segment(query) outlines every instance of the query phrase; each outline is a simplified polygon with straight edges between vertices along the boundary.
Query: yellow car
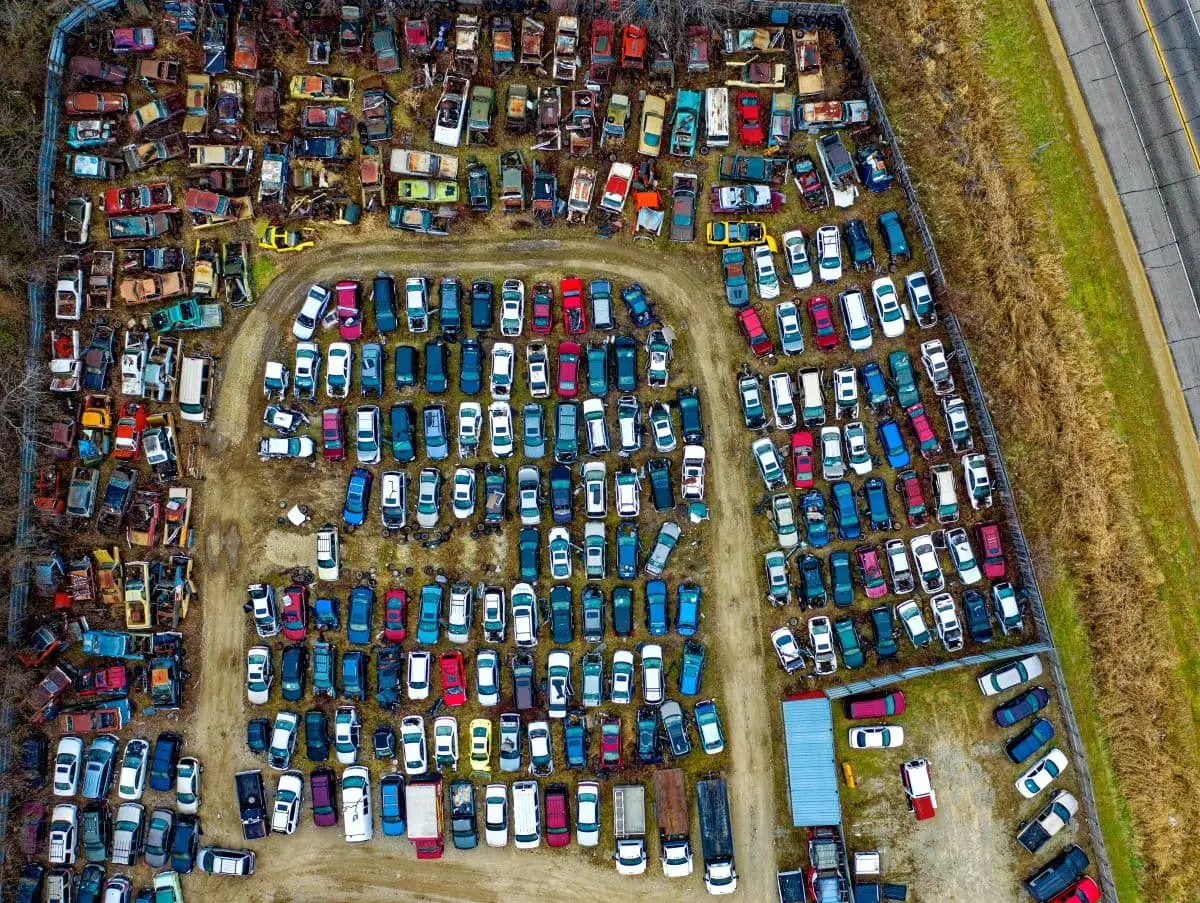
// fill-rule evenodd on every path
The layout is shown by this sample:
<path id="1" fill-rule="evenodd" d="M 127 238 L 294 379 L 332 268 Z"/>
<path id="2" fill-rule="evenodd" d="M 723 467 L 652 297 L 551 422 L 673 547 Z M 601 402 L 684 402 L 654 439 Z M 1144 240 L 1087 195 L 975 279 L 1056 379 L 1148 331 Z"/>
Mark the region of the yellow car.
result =
<path id="1" fill-rule="evenodd" d="M 320 75 L 295 75 L 289 83 L 290 95 L 293 99 L 300 99 L 318 101 L 348 101 L 352 99 L 354 91 L 354 79 Z"/>
<path id="2" fill-rule="evenodd" d="M 757 221 L 709 221 L 707 225 L 707 243 L 711 245 L 735 247 L 766 244 L 772 252 L 778 251 L 774 238 L 767 234 L 765 222 Z"/>
<path id="3" fill-rule="evenodd" d="M 471 745 L 470 758 L 472 773 L 491 774 L 491 768 L 490 762 L 492 737 L 492 724 L 489 719 L 478 718 L 471 721 L 470 726 L 470 735 Z"/>
<path id="4" fill-rule="evenodd" d="M 259 248 L 281 253 L 302 251 L 315 246 L 315 229 L 297 229 L 289 230 L 282 227 L 268 225 L 260 236 L 258 243 Z"/>
<path id="5" fill-rule="evenodd" d="M 639 142 L 639 153 L 647 156 L 658 157 L 660 153 L 666 108 L 666 102 L 664 98 L 654 95 L 647 95 L 644 101 L 642 117 L 641 136 Z"/>

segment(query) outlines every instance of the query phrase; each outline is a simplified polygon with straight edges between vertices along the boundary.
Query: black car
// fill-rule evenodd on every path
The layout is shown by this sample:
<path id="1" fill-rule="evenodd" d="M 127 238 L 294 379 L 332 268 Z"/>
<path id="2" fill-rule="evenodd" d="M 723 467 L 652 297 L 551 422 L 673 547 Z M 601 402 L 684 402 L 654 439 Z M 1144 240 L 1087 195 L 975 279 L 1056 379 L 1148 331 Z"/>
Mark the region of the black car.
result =
<path id="1" fill-rule="evenodd" d="M 473 163 L 467 168 L 468 198 L 469 209 L 473 212 L 488 213 L 492 208 L 492 191 L 489 171 L 486 165 L 482 163 Z"/>
<path id="2" fill-rule="evenodd" d="M 877 656 L 881 661 L 898 658 L 898 647 L 895 636 L 895 627 L 892 609 L 886 605 L 881 605 L 871 610 L 871 622 L 874 638 L 874 645 Z"/>
<path id="3" fill-rule="evenodd" d="M 329 756 L 329 732 L 327 715 L 322 711 L 314 709 L 307 712 L 304 718 L 305 754 L 311 761 L 318 762 L 326 761 Z"/>
<path id="4" fill-rule="evenodd" d="M 1023 882 L 1025 889 L 1039 903 L 1046 903 L 1068 888 L 1083 875 L 1090 863 L 1086 854 L 1078 845 L 1072 844 L 1066 848 L 1057 856 Z"/>
<path id="5" fill-rule="evenodd" d="M 394 367 L 393 372 L 394 384 L 397 389 L 412 387 L 416 384 L 418 369 L 418 352 L 416 347 L 408 345 L 398 345 L 394 351 Z"/>
<path id="6" fill-rule="evenodd" d="M 659 714 L 657 706 L 643 706 L 638 709 L 637 716 L 637 753 L 639 761 L 645 764 L 656 764 L 661 762 Z"/>
<path id="7" fill-rule="evenodd" d="M 271 728 L 270 721 L 266 718 L 254 718 L 247 723 L 246 740 L 248 749 L 253 753 L 261 755 L 266 752 L 269 743 Z"/>
<path id="8" fill-rule="evenodd" d="M 534 672 L 534 662 L 532 656 L 527 653 L 516 653 L 511 660 L 511 668 L 513 677 L 514 695 L 516 706 L 519 711 L 525 711 L 533 708 L 535 703 Z"/>
<path id="9" fill-rule="evenodd" d="M 295 645 L 284 649 L 281 657 L 280 684 L 282 698 L 287 701 L 298 701 L 303 697 L 308 654 L 305 646 Z"/>
<path id="10" fill-rule="evenodd" d="M 392 726 L 382 722 L 376 728 L 373 734 L 373 746 L 376 759 L 384 760 L 394 758 L 395 754 L 395 732 Z"/>
<path id="11" fill-rule="evenodd" d="M 182 814 L 177 817 L 174 836 L 172 842 L 170 863 L 173 870 L 181 874 L 186 874 L 192 871 L 198 850 L 200 829 L 198 819 L 195 815 Z"/>
<path id="12" fill-rule="evenodd" d="M 45 734 L 36 732 L 21 741 L 18 758 L 21 776 L 28 788 L 33 789 L 40 789 L 46 785 L 48 781 L 47 769 L 48 759 L 48 741 Z"/>
<path id="13" fill-rule="evenodd" d="M 174 790 L 176 766 L 181 755 L 183 740 L 180 735 L 172 732 L 163 732 L 158 736 L 150 762 L 148 782 L 151 789 L 161 792 Z"/>
<path id="14" fill-rule="evenodd" d="M 670 462 L 666 457 L 652 458 L 647 465 L 647 469 L 651 485 L 651 493 L 653 506 L 656 511 L 660 512 L 672 510 L 676 503 L 670 472 Z"/>
<path id="15" fill-rule="evenodd" d="M 1044 687 L 1036 686 L 1022 693 L 1008 702 L 997 707 L 994 712 L 994 719 L 997 725 L 1003 728 L 1012 726 L 1044 709 L 1050 703 L 1050 695 Z"/>
<path id="16" fill-rule="evenodd" d="M 487 280 L 476 280 L 471 286 L 471 327 L 476 330 L 484 330 L 492 328 L 494 321 L 494 284 Z"/>
<path id="17" fill-rule="evenodd" d="M 864 223 L 859 219 L 852 219 L 845 225 L 845 236 L 850 253 L 851 261 L 856 271 L 864 269 L 875 269 L 875 262 L 872 245 Z"/>
<path id="18" fill-rule="evenodd" d="M 987 603 L 982 593 L 974 589 L 963 592 L 962 600 L 966 624 L 970 636 L 973 641 L 981 644 L 990 642 L 993 638 L 993 632 L 988 614 Z"/>
<path id="19" fill-rule="evenodd" d="M 573 516 L 573 495 L 571 482 L 571 469 L 565 465 L 559 464 L 550 470 L 550 486 L 553 522 L 560 524 L 569 524 Z"/>
<path id="20" fill-rule="evenodd" d="M 442 394 L 446 392 L 448 383 L 448 367 L 449 349 L 445 341 L 441 339 L 436 339 L 425 342 L 424 383 L 427 392 L 431 394 Z"/>
<path id="21" fill-rule="evenodd" d="M 37 863 L 28 863 L 22 867 L 13 898 L 16 903 L 37 903 L 41 898 L 41 891 L 46 871 L 45 867 Z"/>
<path id="22" fill-rule="evenodd" d="M 551 612 L 551 629 L 553 641 L 559 644 L 570 644 L 573 640 L 573 604 L 571 587 L 559 583 L 551 588 L 549 596 Z"/>

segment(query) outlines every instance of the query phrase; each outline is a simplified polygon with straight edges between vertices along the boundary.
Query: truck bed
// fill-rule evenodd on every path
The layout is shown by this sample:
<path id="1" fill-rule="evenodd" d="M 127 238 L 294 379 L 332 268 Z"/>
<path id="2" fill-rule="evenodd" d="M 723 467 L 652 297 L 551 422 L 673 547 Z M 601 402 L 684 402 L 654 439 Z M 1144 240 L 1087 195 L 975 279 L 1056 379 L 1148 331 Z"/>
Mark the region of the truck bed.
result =
<path id="1" fill-rule="evenodd" d="M 689 832 L 689 825 L 684 774 L 681 769 L 657 769 L 653 774 L 654 800 L 654 811 L 660 834 L 667 837 L 687 836 Z"/>
<path id="2" fill-rule="evenodd" d="M 706 861 L 732 858 L 733 851 L 726 786 L 723 778 L 706 778 L 697 782 L 696 787 L 704 856 Z"/>
<path id="3" fill-rule="evenodd" d="M 613 788 L 614 835 L 618 838 L 642 836 L 645 832 L 645 788 L 640 785 L 623 785 Z"/>

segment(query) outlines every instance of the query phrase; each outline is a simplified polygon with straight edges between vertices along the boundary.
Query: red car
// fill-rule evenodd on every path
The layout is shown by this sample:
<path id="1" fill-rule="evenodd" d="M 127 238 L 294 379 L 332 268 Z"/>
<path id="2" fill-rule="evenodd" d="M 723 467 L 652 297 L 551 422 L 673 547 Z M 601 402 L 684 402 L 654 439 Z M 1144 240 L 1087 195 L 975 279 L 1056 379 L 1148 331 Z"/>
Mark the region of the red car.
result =
<path id="1" fill-rule="evenodd" d="M 992 580 L 1002 580 L 1006 574 L 1006 564 L 999 525 L 993 522 L 979 524 L 976 528 L 976 535 L 982 551 L 982 569 L 985 576 Z"/>
<path id="2" fill-rule="evenodd" d="M 384 599 L 384 639 L 389 642 L 399 642 L 404 640 L 406 636 L 406 628 L 405 623 L 406 617 L 407 597 L 406 590 L 399 588 L 392 588 L 386 591 Z"/>
<path id="3" fill-rule="evenodd" d="M 845 709 L 847 717 L 855 720 L 884 718 L 902 715 L 907 707 L 904 692 L 897 690 L 892 692 L 853 697 L 846 702 Z"/>
<path id="4" fill-rule="evenodd" d="M 464 677 L 464 660 L 460 651 L 449 651 L 441 654 L 439 658 L 439 667 L 441 676 L 443 699 L 446 706 L 455 707 L 463 705 L 466 701 L 466 691 Z"/>
<path id="5" fill-rule="evenodd" d="M 858 565 L 866 596 L 870 599 L 880 598 L 887 594 L 888 590 L 879 558 L 878 551 L 874 546 L 859 546 L 855 550 Z"/>
<path id="6" fill-rule="evenodd" d="M 285 589 L 283 595 L 284 603 L 282 611 L 282 631 L 286 639 L 293 641 L 301 641 L 305 639 L 307 627 L 308 591 L 305 585 L 295 584 Z"/>
<path id="7" fill-rule="evenodd" d="M 156 43 L 153 29 L 148 27 L 117 27 L 110 30 L 110 48 L 115 53 L 148 53 L 154 51 Z"/>
<path id="8" fill-rule="evenodd" d="M 908 804 L 918 821 L 934 818 L 937 806 L 936 796 L 932 786 L 930 765 L 927 759 L 917 759 L 901 764 L 901 776 Z"/>
<path id="9" fill-rule="evenodd" d="M 334 795 L 334 776 L 332 770 L 328 768 L 320 768 L 313 771 L 310 778 L 310 783 L 312 800 L 313 822 L 318 827 L 331 827 L 337 825 L 337 812 Z"/>
<path id="10" fill-rule="evenodd" d="M 741 310 L 737 313 L 738 324 L 750 347 L 755 356 L 761 358 L 774 352 L 773 344 L 763 325 L 761 320 L 756 310 L 748 307 Z"/>
<path id="11" fill-rule="evenodd" d="M 914 433 L 917 439 L 921 456 L 928 461 L 941 457 L 941 448 L 930 424 L 923 405 L 917 403 L 905 409 Z"/>
<path id="12" fill-rule="evenodd" d="M 360 300 L 360 287 L 358 282 L 353 280 L 341 280 L 335 286 L 336 312 L 340 336 L 344 341 L 351 341 L 359 339 L 362 333 L 362 312 Z"/>
<path id="13" fill-rule="evenodd" d="M 762 146 L 765 142 L 762 107 L 757 93 L 750 91 L 740 91 L 735 96 L 735 101 L 739 136 L 741 143 L 744 147 L 755 147 Z"/>
<path id="14" fill-rule="evenodd" d="M 794 475 L 793 480 L 794 488 L 810 489 L 814 484 L 813 443 L 813 437 L 810 431 L 801 430 L 791 433 L 791 445 Z"/>
<path id="15" fill-rule="evenodd" d="M 103 115 L 128 112 L 128 96 L 122 93 L 108 92 L 77 92 L 67 95 L 65 102 L 65 110 L 68 115 Z"/>
<path id="16" fill-rule="evenodd" d="M 578 393 L 578 381 L 581 347 L 578 343 L 570 341 L 562 341 L 558 347 L 558 370 L 556 391 L 561 398 L 574 398 Z"/>
<path id="17" fill-rule="evenodd" d="M 622 723 L 618 716 L 604 715 L 601 719 L 601 770 L 612 770 L 620 768 L 623 762 Z"/>
<path id="18" fill-rule="evenodd" d="M 545 281 L 534 284 L 532 294 L 532 307 L 531 330 L 534 334 L 547 335 L 552 331 L 553 321 L 552 307 L 553 299 L 553 290 L 551 284 Z"/>
<path id="19" fill-rule="evenodd" d="M 124 403 L 121 416 L 116 425 L 114 434 L 113 457 L 124 460 L 136 460 L 140 447 L 141 436 L 146 426 L 147 416 L 144 406 L 134 401 Z"/>
<path id="20" fill-rule="evenodd" d="M 585 333 L 589 329 L 583 301 L 583 287 L 582 280 L 576 276 L 571 276 L 561 279 L 559 288 L 562 299 L 564 327 L 567 335 L 577 335 Z"/>
<path id="21" fill-rule="evenodd" d="M 1054 898 L 1050 903 L 1099 903 L 1101 896 L 1100 889 L 1095 881 L 1089 876 L 1085 876 L 1071 888 Z"/>
<path id="22" fill-rule="evenodd" d="M 41 854 L 46 830 L 46 820 L 47 808 L 44 803 L 37 800 L 29 800 L 24 803 L 20 811 L 21 826 L 19 843 L 21 852 L 25 855 L 35 857 Z"/>
<path id="23" fill-rule="evenodd" d="M 898 474 L 896 488 L 904 501 L 907 519 L 910 526 L 919 527 L 925 524 L 928 519 L 928 514 L 920 483 L 914 471 L 906 470 Z"/>
<path id="24" fill-rule="evenodd" d="M 816 346 L 821 350 L 835 350 L 839 344 L 839 340 L 833 320 L 829 301 L 823 296 L 818 295 L 809 299 L 807 307 L 814 333 Z"/>
<path id="25" fill-rule="evenodd" d="M 565 784 L 555 783 L 547 786 L 544 800 L 547 843 L 549 847 L 564 847 L 570 845 L 570 814 L 567 788 Z"/>
<path id="26" fill-rule="evenodd" d="M 170 182 L 156 182 L 121 188 L 109 188 L 104 195 L 104 206 L 106 215 L 113 216 L 129 214 L 161 212 L 172 209 L 173 203 L 173 195 Z"/>
<path id="27" fill-rule="evenodd" d="M 324 409 L 322 413 L 322 453 L 324 460 L 334 462 L 344 460 L 346 452 L 343 415 L 340 408 L 334 407 Z"/>

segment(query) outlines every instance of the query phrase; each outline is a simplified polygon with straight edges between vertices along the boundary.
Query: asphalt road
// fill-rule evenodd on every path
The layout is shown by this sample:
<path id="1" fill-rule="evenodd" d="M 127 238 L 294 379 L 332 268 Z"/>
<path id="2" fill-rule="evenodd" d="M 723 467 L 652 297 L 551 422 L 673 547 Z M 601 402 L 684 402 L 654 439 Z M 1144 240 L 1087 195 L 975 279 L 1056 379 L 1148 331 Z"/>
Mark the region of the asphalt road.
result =
<path id="1" fill-rule="evenodd" d="M 1200 31 L 1197 21 L 1198 0 L 1164 0 L 1047 0 L 1051 9 L 1108 162 L 1152 289 L 1195 431 L 1200 434 L 1200 229 L 1200 86 Z M 1147 16 L 1153 28 L 1153 36 L 1147 28 Z"/>

